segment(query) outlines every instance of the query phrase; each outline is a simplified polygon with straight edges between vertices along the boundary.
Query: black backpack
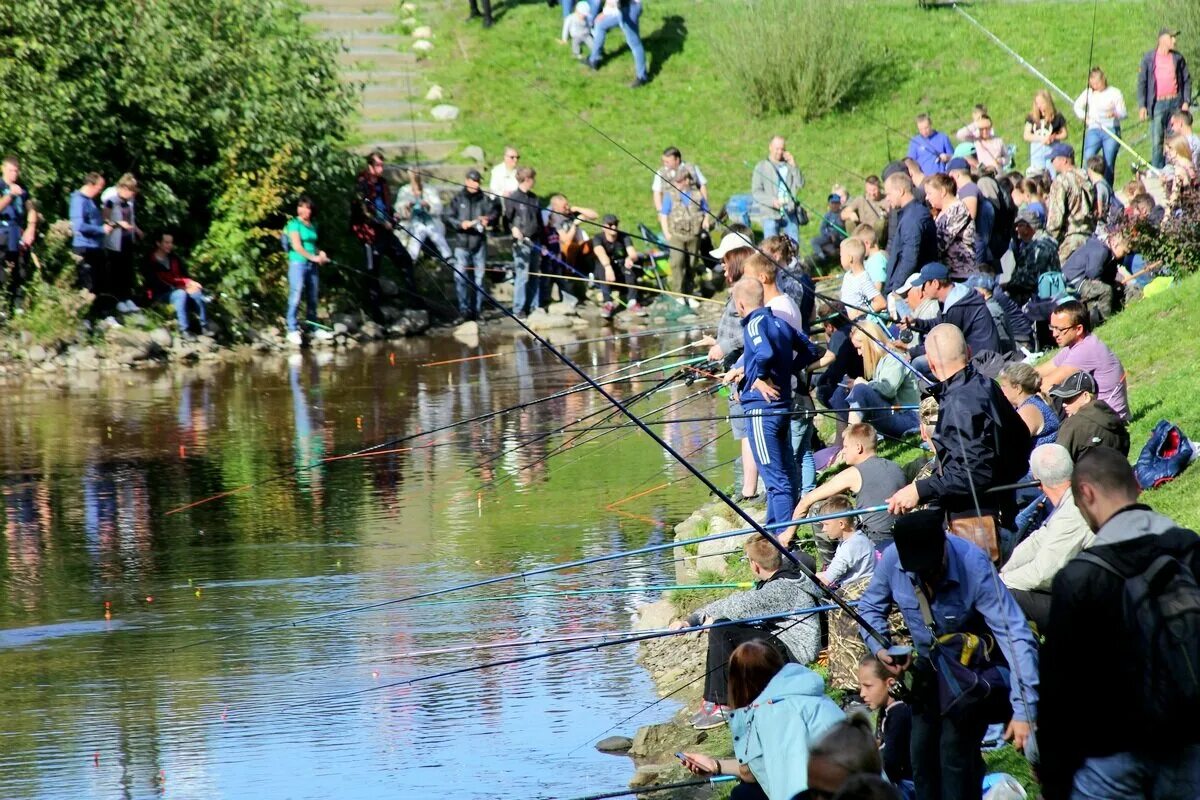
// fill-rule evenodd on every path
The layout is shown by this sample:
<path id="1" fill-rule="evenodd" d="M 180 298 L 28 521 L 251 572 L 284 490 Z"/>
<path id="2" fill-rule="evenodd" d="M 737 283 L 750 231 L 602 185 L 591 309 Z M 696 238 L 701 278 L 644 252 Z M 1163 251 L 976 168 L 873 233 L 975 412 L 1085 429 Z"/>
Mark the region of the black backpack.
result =
<path id="1" fill-rule="evenodd" d="M 1134 690 L 1133 706 L 1142 710 L 1149 725 L 1165 727 L 1190 722 L 1200 709 L 1200 586 L 1187 563 L 1197 544 L 1180 556 L 1166 553 L 1156 556 L 1141 574 L 1126 575 L 1103 558 L 1091 552 L 1081 552 L 1077 557 L 1120 578 L 1123 583 L 1122 610 L 1125 631 L 1143 657 L 1142 680 Z"/>

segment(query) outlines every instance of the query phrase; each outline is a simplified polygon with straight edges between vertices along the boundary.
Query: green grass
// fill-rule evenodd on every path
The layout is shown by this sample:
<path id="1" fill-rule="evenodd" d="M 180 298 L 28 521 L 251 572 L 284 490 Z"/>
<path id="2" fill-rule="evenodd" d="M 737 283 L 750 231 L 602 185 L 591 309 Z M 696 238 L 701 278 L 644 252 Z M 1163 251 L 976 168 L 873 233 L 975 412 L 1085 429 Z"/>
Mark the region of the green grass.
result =
<path id="1" fill-rule="evenodd" d="M 575 117 L 579 114 L 655 168 L 662 148 L 674 144 L 704 169 L 715 203 L 749 190 L 750 165 L 763 157 L 769 137 L 783 133 L 808 180 L 800 200 L 821 212 L 830 185 L 838 181 L 859 192 L 862 184 L 842 167 L 864 175 L 877 173 L 890 157 L 903 157 L 915 112 L 929 110 L 938 128 L 951 134 L 968 120 L 974 103 L 987 103 L 999 135 L 1018 146 L 1018 165 L 1027 163 L 1028 147 L 1018 139 L 1039 81 L 950 8 L 922 12 L 912 0 L 885 0 L 871 4 L 867 25 L 887 78 L 857 101 L 862 111 L 846 110 L 806 124 L 790 116 L 753 117 L 712 56 L 712 42 L 726 33 L 712 4 L 683 0 L 658 0 L 648 5 L 640 27 L 648 54 L 652 83 L 631 91 L 632 60 L 619 32 L 607 42 L 609 57 L 596 74 L 577 63 L 557 40 L 561 16 L 539 2 L 509 6 L 493 28 L 486 31 L 446 14 L 433 60 L 435 79 L 453 92 L 452 102 L 464 109 L 455 131 L 462 144 L 480 144 L 493 164 L 507 143 L 521 148 L 522 162 L 539 170 L 538 194 L 562 191 L 575 203 L 618 214 L 627 228 L 637 221 L 653 222 L 649 172 Z M 1083 89 L 1088 67 L 1092 4 L 1075 2 L 987 2 L 973 5 L 969 12 L 1073 96 Z M 1139 0 L 1109 0 L 1104 5 L 1091 60 L 1103 66 L 1132 107 L 1138 58 L 1152 43 L 1157 26 Z M 1133 121 L 1124 128 L 1130 141 L 1139 138 L 1147 128 Z M 859 57 L 858 53 L 838 53 L 834 43 L 826 57 Z M 1080 126 L 1075 124 L 1070 138 L 1079 148 Z M 877 119 L 904 133 L 887 133 Z M 806 229 L 804 239 L 815 234 L 815 224 Z"/>

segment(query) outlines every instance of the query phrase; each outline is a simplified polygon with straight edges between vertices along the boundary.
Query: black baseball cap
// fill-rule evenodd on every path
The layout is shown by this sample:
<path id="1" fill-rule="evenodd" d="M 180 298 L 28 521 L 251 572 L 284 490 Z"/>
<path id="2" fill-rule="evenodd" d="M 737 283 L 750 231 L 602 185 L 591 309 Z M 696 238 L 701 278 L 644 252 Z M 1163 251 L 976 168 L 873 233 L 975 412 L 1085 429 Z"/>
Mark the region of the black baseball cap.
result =
<path id="1" fill-rule="evenodd" d="M 602 219 L 601 222 L 603 226 L 615 226 L 619 224 L 619 220 L 617 216 L 613 214 L 605 214 Z"/>
<path id="2" fill-rule="evenodd" d="M 1065 400 L 1071 400 L 1085 392 L 1096 396 L 1098 391 L 1096 383 L 1092 375 L 1084 371 L 1077 371 L 1049 390 L 1048 395 Z"/>
<path id="3" fill-rule="evenodd" d="M 938 509 L 922 509 L 896 517 L 893 524 L 892 533 L 902 569 L 909 572 L 928 572 L 940 567 L 944 557 L 946 537 L 944 525 L 944 512 Z"/>
<path id="4" fill-rule="evenodd" d="M 481 181 L 482 179 L 481 173 L 476 169 L 472 168 L 466 172 L 466 179 L 468 180 Z"/>

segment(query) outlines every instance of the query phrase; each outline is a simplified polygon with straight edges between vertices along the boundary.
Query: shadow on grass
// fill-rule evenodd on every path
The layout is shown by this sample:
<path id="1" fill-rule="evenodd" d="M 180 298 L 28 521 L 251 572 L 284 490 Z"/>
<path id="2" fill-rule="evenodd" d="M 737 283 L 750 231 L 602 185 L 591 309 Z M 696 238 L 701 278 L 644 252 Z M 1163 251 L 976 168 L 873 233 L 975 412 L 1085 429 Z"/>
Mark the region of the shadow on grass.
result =
<path id="1" fill-rule="evenodd" d="M 654 80 L 671 57 L 681 52 L 688 34 L 688 30 L 684 18 L 678 15 L 672 15 L 665 18 L 661 26 L 643 40 L 649 62 L 648 67 L 648 80 Z"/>

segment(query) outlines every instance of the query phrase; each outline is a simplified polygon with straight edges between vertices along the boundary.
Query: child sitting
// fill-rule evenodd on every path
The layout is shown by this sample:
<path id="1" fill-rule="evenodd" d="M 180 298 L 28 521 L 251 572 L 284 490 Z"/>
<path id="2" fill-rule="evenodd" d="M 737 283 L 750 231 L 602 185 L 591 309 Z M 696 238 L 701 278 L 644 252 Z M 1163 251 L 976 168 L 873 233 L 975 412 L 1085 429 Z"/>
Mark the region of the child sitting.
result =
<path id="1" fill-rule="evenodd" d="M 854 237 L 863 242 L 866 255 L 864 266 L 873 283 L 881 290 L 886 278 L 887 265 L 888 259 L 887 252 L 880 247 L 877 233 L 874 227 L 868 224 L 859 224 L 853 232 Z"/>
<path id="2" fill-rule="evenodd" d="M 884 772 L 891 783 L 907 798 L 915 797 L 910 747 L 912 724 L 912 711 L 903 701 L 893 696 L 892 691 L 898 682 L 872 653 L 860 661 L 858 675 L 860 696 L 876 715 L 876 739 L 883 762 Z"/>
<path id="3" fill-rule="evenodd" d="M 574 13 L 564 18 L 561 39 L 563 43 L 570 41 L 573 56 L 578 59 L 586 58 L 585 47 L 590 51 L 593 41 L 589 19 L 590 13 L 590 7 L 587 0 L 581 0 L 575 5 Z"/>
<path id="4" fill-rule="evenodd" d="M 846 314 L 848 318 L 855 319 L 864 315 L 871 311 L 882 312 L 886 310 L 887 304 L 879 289 L 866 271 L 864 263 L 866 248 L 862 240 L 856 237 L 843 240 L 840 245 L 840 263 L 844 271 L 839 300 L 846 306 Z"/>
<path id="5" fill-rule="evenodd" d="M 825 585 L 832 587 L 847 585 L 872 575 L 875 564 L 875 549 L 867 535 L 858 525 L 856 517 L 845 517 L 820 522 L 821 536 L 839 542 L 833 558 L 816 577 Z M 844 495 L 838 495 L 824 502 L 819 513 L 824 515 L 854 510 L 855 505 Z"/>

